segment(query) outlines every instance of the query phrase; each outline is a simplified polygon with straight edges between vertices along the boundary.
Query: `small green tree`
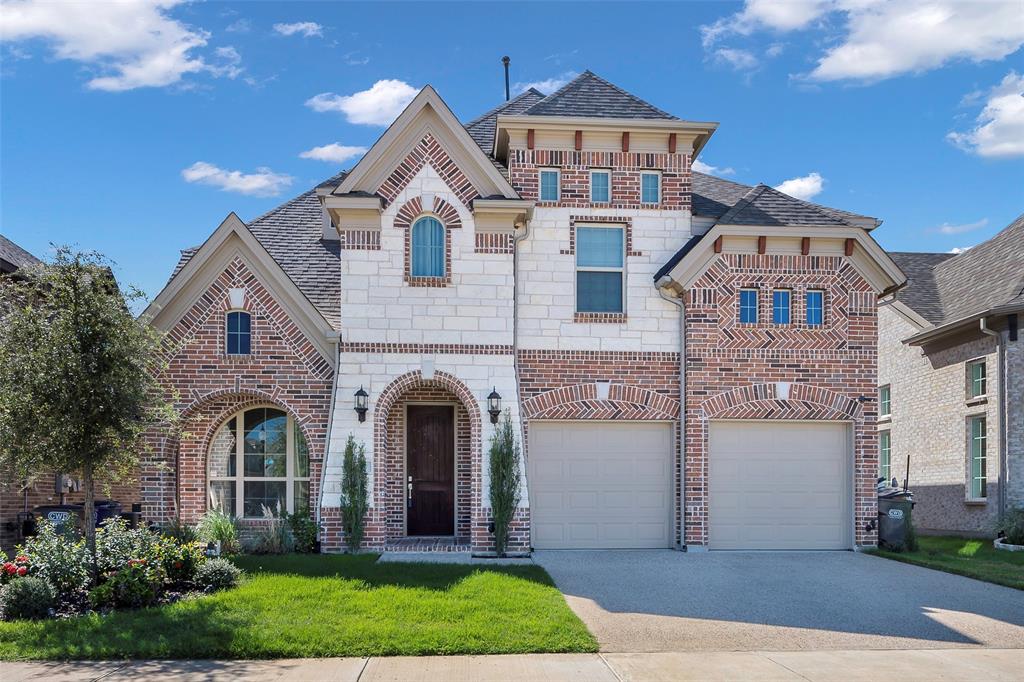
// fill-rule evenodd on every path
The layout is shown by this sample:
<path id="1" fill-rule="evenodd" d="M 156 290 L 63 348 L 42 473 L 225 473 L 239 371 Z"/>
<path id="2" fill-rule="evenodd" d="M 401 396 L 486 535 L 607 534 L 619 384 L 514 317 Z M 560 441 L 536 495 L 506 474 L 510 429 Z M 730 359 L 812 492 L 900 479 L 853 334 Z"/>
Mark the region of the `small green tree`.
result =
<path id="1" fill-rule="evenodd" d="M 516 439 L 510 411 L 506 410 L 502 421 L 492 436 L 489 457 L 490 481 L 490 501 L 494 525 L 495 547 L 498 556 L 504 556 L 508 545 L 509 529 L 520 500 L 521 475 L 520 470 L 520 449 Z"/>
<path id="2" fill-rule="evenodd" d="M 356 442 L 351 434 L 347 441 L 343 459 L 343 468 L 341 506 L 346 545 L 354 552 L 361 547 L 365 532 L 365 518 L 368 508 L 368 489 L 367 468 L 364 444 Z"/>
<path id="3" fill-rule="evenodd" d="M 144 297 L 138 289 L 119 290 L 107 261 L 96 253 L 80 253 L 59 247 L 51 263 L 18 271 L 19 278 L 0 277 L 0 299 L 2 306 L 0 329 L 0 469 L 22 481 L 55 471 L 80 474 L 84 493 L 84 531 L 90 553 L 95 558 L 95 493 L 97 473 L 107 480 L 124 480 L 135 473 L 146 430 L 158 424 L 169 428 L 175 421 L 175 414 L 156 378 L 163 365 L 160 334 L 130 312 L 128 304 Z"/>

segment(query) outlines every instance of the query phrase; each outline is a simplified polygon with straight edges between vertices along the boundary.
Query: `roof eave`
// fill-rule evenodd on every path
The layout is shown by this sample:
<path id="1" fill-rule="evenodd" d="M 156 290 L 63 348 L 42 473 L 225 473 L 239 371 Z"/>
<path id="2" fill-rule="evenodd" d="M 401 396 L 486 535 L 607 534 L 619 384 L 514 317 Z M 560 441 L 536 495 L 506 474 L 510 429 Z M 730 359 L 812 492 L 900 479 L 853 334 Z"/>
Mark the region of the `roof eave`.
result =
<path id="1" fill-rule="evenodd" d="M 1013 304 L 1005 304 L 986 309 L 930 328 L 903 340 L 903 344 L 911 346 L 921 346 L 967 330 L 973 326 L 980 319 L 999 315 L 1010 314 L 1024 311 L 1024 303 L 1015 303 Z"/>

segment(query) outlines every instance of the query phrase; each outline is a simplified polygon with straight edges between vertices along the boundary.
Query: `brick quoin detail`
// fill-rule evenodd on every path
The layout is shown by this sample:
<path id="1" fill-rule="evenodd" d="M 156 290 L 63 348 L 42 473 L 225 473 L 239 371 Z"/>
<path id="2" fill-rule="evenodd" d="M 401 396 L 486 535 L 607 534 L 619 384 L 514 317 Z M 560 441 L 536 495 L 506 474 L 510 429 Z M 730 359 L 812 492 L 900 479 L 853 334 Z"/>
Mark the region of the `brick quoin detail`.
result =
<path id="1" fill-rule="evenodd" d="M 864 526 L 876 516 L 877 437 L 875 427 L 878 406 L 874 400 L 877 378 L 877 317 L 874 293 L 844 257 L 790 255 L 720 254 L 689 290 L 685 299 L 687 308 L 686 481 L 686 544 L 708 544 L 708 421 L 714 419 L 810 419 L 849 422 L 853 431 L 855 542 L 859 545 L 875 545 L 877 537 Z M 757 324 L 741 325 L 738 321 L 738 291 L 753 286 L 759 290 L 759 319 Z M 791 325 L 771 324 L 771 289 L 792 288 Z M 805 290 L 819 289 L 825 292 L 825 322 L 820 328 L 805 325 Z M 775 393 L 777 382 L 791 383 L 789 399 L 784 401 Z"/>
<path id="2" fill-rule="evenodd" d="M 502 233 L 475 232 L 475 242 L 474 253 L 511 255 L 514 251 L 514 239 L 512 234 Z"/>
<path id="3" fill-rule="evenodd" d="M 469 180 L 434 137 L 428 132 L 382 184 L 377 191 L 387 205 L 393 202 L 422 168 L 428 163 L 432 166 L 465 206 L 470 206 L 472 200 L 478 197 L 479 193 Z"/>
<path id="4" fill-rule="evenodd" d="M 691 206 L 691 189 L 692 183 L 689 154 L 554 150 L 517 148 L 510 150 L 508 162 L 511 183 L 524 199 L 536 201 L 538 206 L 558 206 L 587 208 L 602 207 L 641 209 L 689 210 Z M 594 204 L 590 201 L 590 169 L 611 169 L 611 202 Z M 539 201 L 539 168 L 560 168 L 560 197 L 558 202 Z M 658 170 L 661 175 L 661 201 L 658 205 L 640 202 L 640 173 L 647 170 Z"/>
<path id="5" fill-rule="evenodd" d="M 311 506 L 318 500 L 334 371 L 241 259 L 235 258 L 169 332 L 164 346 L 170 357 L 168 369 L 158 378 L 183 418 L 182 434 L 176 439 L 147 434 L 147 449 L 142 456 L 140 471 L 144 517 L 149 521 L 163 523 L 179 514 L 183 521 L 194 523 L 207 509 L 207 457 L 210 438 L 232 412 L 256 405 L 273 405 L 293 416 L 306 438 L 310 453 Z M 228 290 L 234 288 L 245 289 L 244 309 L 252 315 L 252 354 L 247 356 L 226 356 L 224 312 L 230 308 Z"/>

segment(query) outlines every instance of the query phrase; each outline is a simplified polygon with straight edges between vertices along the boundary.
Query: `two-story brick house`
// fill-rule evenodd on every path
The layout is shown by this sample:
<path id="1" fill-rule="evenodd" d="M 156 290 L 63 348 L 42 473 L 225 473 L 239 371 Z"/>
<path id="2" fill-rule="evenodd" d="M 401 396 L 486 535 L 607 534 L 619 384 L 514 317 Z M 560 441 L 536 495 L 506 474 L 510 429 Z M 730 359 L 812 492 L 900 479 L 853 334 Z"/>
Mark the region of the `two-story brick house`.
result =
<path id="1" fill-rule="evenodd" d="M 879 316 L 880 476 L 908 481 L 916 496 L 914 523 L 922 531 L 991 535 L 1005 510 L 1024 506 L 1024 341 L 1020 341 L 1019 318 L 1024 311 L 1024 219 L 1023 215 L 991 239 L 960 254 L 903 252 L 890 254 L 908 276 L 907 286 L 881 301 Z"/>
<path id="2" fill-rule="evenodd" d="M 349 435 L 366 444 L 372 489 L 367 545 L 376 548 L 490 549 L 487 452 L 495 403 L 511 414 L 524 444 L 523 498 L 514 524 L 513 549 L 573 547 L 849 548 L 873 543 L 877 350 L 876 297 L 901 285 L 904 276 L 870 237 L 877 220 L 795 199 L 763 185 L 749 187 L 693 172 L 691 165 L 718 125 L 679 119 L 587 72 L 548 97 L 532 89 L 463 125 L 434 90 L 426 86 L 355 167 L 246 225 L 232 214 L 201 247 L 185 251 L 173 278 L 147 311 L 175 345 L 167 385 L 177 390 L 192 427 L 177 443 L 157 443 L 142 478 L 149 516 L 196 518 L 211 504 L 251 518 L 265 502 L 293 510 L 308 504 L 324 525 L 324 549 L 339 550 L 341 455 Z"/>

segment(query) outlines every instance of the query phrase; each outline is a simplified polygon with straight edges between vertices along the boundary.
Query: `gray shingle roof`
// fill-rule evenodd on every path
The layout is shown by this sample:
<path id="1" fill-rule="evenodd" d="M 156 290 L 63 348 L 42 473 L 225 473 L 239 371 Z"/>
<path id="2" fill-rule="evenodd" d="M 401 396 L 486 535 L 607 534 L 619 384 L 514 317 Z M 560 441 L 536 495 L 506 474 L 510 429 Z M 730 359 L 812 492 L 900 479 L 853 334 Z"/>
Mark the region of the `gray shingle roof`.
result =
<path id="1" fill-rule="evenodd" d="M 326 240 L 322 238 L 323 228 L 321 205 L 314 188 L 249 222 L 248 228 L 300 290 L 335 329 L 340 331 L 340 241 Z M 193 247 L 182 251 L 172 277 L 178 273 L 197 251 L 199 247 Z M 341 181 L 344 176 L 342 172 L 326 182 Z"/>
<path id="2" fill-rule="evenodd" d="M 474 140 L 488 156 L 492 155 L 497 116 L 503 114 L 521 114 L 535 104 L 544 99 L 545 95 L 533 87 L 496 107 L 463 125 Z"/>
<path id="3" fill-rule="evenodd" d="M 6 237 L 0 234 L 0 261 L 4 261 L 0 266 L 0 272 L 12 272 L 18 269 L 40 263 L 41 261 L 30 253 L 22 248 Z"/>
<path id="4" fill-rule="evenodd" d="M 942 318 L 942 305 L 934 277 L 934 267 L 940 263 L 954 257 L 951 253 L 889 252 L 890 256 L 907 277 L 907 284 L 896 292 L 895 298 L 907 305 L 927 320 L 932 321 Z"/>
<path id="5" fill-rule="evenodd" d="M 532 106 L 523 113 L 527 115 L 546 116 L 563 116 L 609 118 L 655 119 L 678 120 L 676 117 L 625 91 L 587 70 L 558 90 Z"/>
<path id="6" fill-rule="evenodd" d="M 814 205 L 787 195 L 764 184 L 760 184 L 752 189 L 725 214 L 719 218 L 719 223 L 731 225 L 788 226 L 821 225 L 847 226 L 851 224 L 831 212 L 825 212 Z"/>

